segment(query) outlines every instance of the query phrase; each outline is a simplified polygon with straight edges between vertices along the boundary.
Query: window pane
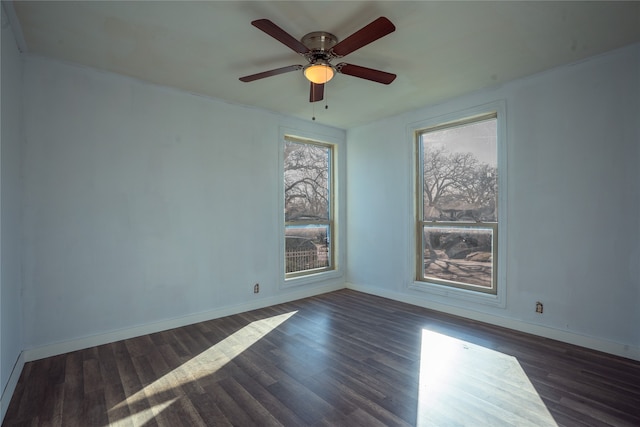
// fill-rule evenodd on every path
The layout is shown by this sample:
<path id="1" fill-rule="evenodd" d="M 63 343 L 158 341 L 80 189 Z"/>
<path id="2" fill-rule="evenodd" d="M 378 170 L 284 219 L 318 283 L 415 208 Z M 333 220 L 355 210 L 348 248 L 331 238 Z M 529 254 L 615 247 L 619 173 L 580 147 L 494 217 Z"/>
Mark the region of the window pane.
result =
<path id="1" fill-rule="evenodd" d="M 330 266 L 330 236 L 329 225 L 309 225 L 305 226 L 285 226 L 285 263 L 286 273 L 296 272 L 320 268 L 325 268 Z"/>
<path id="2" fill-rule="evenodd" d="M 478 122 L 427 132 L 421 135 L 423 162 L 423 220 L 430 221 L 497 222 L 497 119 L 489 119 Z"/>
<path id="3" fill-rule="evenodd" d="M 423 267 L 424 278 L 457 282 L 463 284 L 488 288 L 493 288 L 493 230 L 485 228 L 440 227 L 424 226 Z"/>
<path id="4" fill-rule="evenodd" d="M 286 140 L 284 150 L 285 209 L 285 221 L 314 220 L 328 220 L 330 207 L 329 198 L 329 177 L 330 147 L 305 143 L 300 143 Z"/>

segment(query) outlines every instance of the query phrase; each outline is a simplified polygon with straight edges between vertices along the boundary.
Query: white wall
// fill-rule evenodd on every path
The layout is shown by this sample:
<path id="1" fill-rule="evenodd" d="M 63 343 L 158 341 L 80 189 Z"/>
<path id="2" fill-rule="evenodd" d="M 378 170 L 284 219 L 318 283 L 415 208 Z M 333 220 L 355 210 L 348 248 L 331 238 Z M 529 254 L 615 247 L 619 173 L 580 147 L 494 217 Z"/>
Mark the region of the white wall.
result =
<path id="1" fill-rule="evenodd" d="M 640 359 L 640 44 L 611 53 L 437 105 L 350 130 L 347 135 L 348 253 L 348 274 L 351 287 L 393 298 Z M 507 111 L 507 248 L 500 248 L 507 251 L 506 308 L 492 307 L 408 289 L 413 279 L 413 141 L 409 130 L 413 123 L 483 104 L 505 99 Z M 545 309 L 543 316 L 534 313 L 535 301 L 543 301 Z"/>
<path id="2" fill-rule="evenodd" d="M 22 367 L 20 355 L 22 350 L 22 317 L 20 292 L 22 283 L 21 268 L 21 146 L 23 136 L 22 131 L 22 61 L 10 26 L 7 19 L 3 5 L 0 9 L 2 14 L 1 49 L 1 89 L 0 190 L 0 392 L 0 422 L 3 418 Z"/>
<path id="3" fill-rule="evenodd" d="M 25 349 L 48 348 L 30 353 L 29 359 L 96 343 L 85 338 L 100 335 L 99 342 L 193 321 L 200 312 L 203 318 L 269 304 L 344 286 L 344 277 L 299 288 L 281 288 L 279 255 L 280 205 L 278 157 L 280 128 L 286 127 L 344 142 L 344 131 L 152 85 L 119 76 L 31 56 L 25 60 L 25 229 L 24 271 Z M 253 295 L 254 283 L 260 282 L 260 294 Z"/>

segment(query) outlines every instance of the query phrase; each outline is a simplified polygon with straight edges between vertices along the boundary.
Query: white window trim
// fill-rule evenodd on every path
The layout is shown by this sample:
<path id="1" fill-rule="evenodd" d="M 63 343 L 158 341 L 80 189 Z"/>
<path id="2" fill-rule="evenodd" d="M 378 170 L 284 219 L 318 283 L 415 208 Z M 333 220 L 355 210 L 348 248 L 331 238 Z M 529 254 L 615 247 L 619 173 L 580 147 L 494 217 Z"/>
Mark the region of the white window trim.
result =
<path id="1" fill-rule="evenodd" d="M 412 156 L 411 163 L 414 167 L 408 168 L 411 172 L 412 192 L 410 212 L 411 216 L 409 237 L 411 259 L 408 285 L 409 289 L 426 293 L 435 297 L 442 303 L 455 305 L 456 301 L 473 303 L 498 307 L 502 308 L 506 307 L 506 271 L 508 249 L 506 232 L 507 228 L 507 162 L 506 119 L 506 103 L 503 99 L 469 108 L 455 111 L 410 124 L 407 130 Z M 417 259 L 415 253 L 417 245 L 416 224 L 417 182 L 416 135 L 421 130 L 444 123 L 448 123 L 495 111 L 498 115 L 497 125 L 498 169 L 498 248 L 497 271 L 497 294 L 490 294 L 433 283 L 416 280 L 415 276 Z"/>
<path id="2" fill-rule="evenodd" d="M 290 128 L 281 127 L 279 133 L 278 151 L 279 195 L 279 205 L 278 223 L 279 243 L 278 247 L 279 277 L 280 288 L 288 288 L 306 285 L 340 278 L 344 276 L 344 250 L 345 246 L 344 242 L 345 230 L 344 232 L 345 204 L 342 181 L 344 176 L 344 165 L 345 149 L 343 141 L 331 136 Z M 334 185 L 333 183 L 334 220 L 333 218 L 335 239 L 333 248 L 335 268 L 331 270 L 287 278 L 284 267 L 285 259 L 284 180 L 284 145 L 286 136 L 327 144 L 334 145 L 332 162 Z"/>

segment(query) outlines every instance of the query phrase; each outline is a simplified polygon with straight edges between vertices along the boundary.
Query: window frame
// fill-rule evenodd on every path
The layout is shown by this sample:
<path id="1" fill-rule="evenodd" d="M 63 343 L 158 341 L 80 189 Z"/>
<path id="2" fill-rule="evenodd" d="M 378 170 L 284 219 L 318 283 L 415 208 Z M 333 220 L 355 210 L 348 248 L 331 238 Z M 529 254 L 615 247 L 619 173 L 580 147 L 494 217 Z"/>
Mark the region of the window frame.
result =
<path id="1" fill-rule="evenodd" d="M 310 226 L 317 225 L 328 226 L 329 265 L 325 267 L 321 267 L 293 272 L 286 272 L 286 254 L 285 257 L 285 280 L 288 279 L 326 272 L 335 270 L 334 233 L 335 203 L 334 199 L 335 187 L 333 160 L 335 156 L 335 145 L 314 140 L 289 135 L 285 135 L 283 141 L 284 145 L 288 142 L 311 145 L 328 149 L 328 175 L 327 179 L 328 183 L 328 220 L 300 220 L 290 221 L 284 220 L 284 231 L 286 232 L 288 226 Z M 283 166 L 283 178 L 285 170 Z M 284 251 L 286 252 L 286 242 Z M 285 243 L 286 241 L 286 234 L 285 235 Z"/>
<path id="2" fill-rule="evenodd" d="M 333 288 L 343 275 L 344 257 L 344 232 L 341 218 L 345 217 L 344 206 L 344 195 L 341 189 L 341 178 L 344 174 L 344 165 L 341 160 L 344 156 L 344 140 L 338 135 L 320 134 L 295 128 L 281 127 L 279 133 L 278 155 L 279 159 L 279 213 L 278 218 L 279 242 L 278 269 L 280 280 L 280 285 L 282 289 L 321 282 Z M 329 244 L 332 257 L 332 268 L 323 268 L 308 270 L 299 274 L 286 274 L 285 206 L 284 189 L 284 153 L 285 139 L 308 143 L 313 143 L 332 148 L 330 169 L 332 174 L 330 181 L 332 216 L 331 232 Z"/>
<path id="3" fill-rule="evenodd" d="M 506 201 L 507 188 L 506 167 L 506 108 L 504 100 L 493 102 L 441 115 L 410 125 L 409 130 L 413 152 L 412 182 L 414 182 L 413 215 L 411 234 L 413 266 L 411 274 L 413 278 L 409 283 L 409 288 L 434 295 L 443 302 L 457 300 L 501 307 L 506 306 L 506 226 L 507 222 Z M 497 166 L 498 172 L 497 223 L 485 222 L 476 223 L 435 221 L 424 221 L 422 187 L 423 189 L 421 135 L 428 131 L 434 131 L 477 122 L 488 119 L 494 114 L 497 121 Z M 466 286 L 457 282 L 452 283 L 443 279 L 424 278 L 422 251 L 424 224 L 439 226 L 453 225 L 462 228 L 494 228 L 494 243 L 492 248 L 494 292 L 481 291 L 477 286 Z"/>

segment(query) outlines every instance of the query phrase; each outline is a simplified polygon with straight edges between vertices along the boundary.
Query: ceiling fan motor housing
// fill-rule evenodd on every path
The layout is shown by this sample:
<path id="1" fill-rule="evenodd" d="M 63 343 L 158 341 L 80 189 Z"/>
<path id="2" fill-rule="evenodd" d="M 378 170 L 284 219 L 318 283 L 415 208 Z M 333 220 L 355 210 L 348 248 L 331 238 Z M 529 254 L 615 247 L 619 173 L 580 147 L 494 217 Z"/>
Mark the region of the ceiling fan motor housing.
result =
<path id="1" fill-rule="evenodd" d="M 301 41 L 310 51 L 304 55 L 311 65 L 318 63 L 323 63 L 329 66 L 332 65 L 328 62 L 335 57 L 330 50 L 337 44 L 338 40 L 336 36 L 330 33 L 321 31 L 315 31 L 307 34 L 301 38 Z"/>
<path id="2" fill-rule="evenodd" d="M 321 31 L 313 32 L 307 34 L 301 38 L 301 42 L 311 51 L 319 51 L 326 52 L 330 50 L 331 48 L 337 44 L 338 40 L 336 36 L 330 33 Z"/>

